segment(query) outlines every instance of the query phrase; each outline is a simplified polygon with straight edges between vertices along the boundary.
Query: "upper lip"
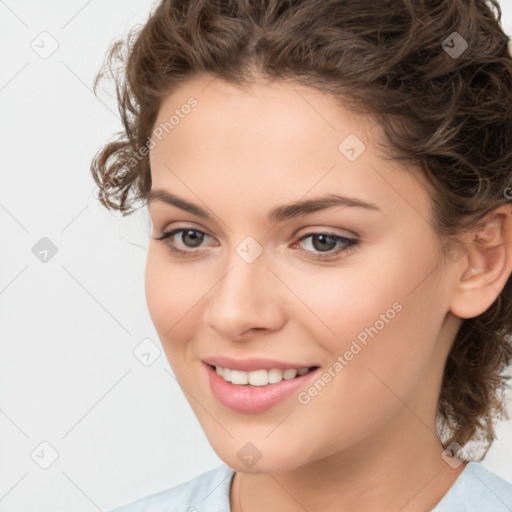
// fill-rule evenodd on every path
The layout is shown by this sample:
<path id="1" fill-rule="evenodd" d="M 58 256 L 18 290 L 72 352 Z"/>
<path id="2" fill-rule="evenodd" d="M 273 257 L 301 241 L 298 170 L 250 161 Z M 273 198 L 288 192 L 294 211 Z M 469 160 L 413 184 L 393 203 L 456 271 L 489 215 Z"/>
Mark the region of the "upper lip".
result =
<path id="1" fill-rule="evenodd" d="M 262 369 L 298 369 L 307 367 L 318 366 L 313 364 L 293 363 L 262 358 L 256 358 L 236 359 L 226 356 L 213 356 L 203 359 L 204 363 L 214 366 L 219 366 L 226 368 L 247 372 Z"/>

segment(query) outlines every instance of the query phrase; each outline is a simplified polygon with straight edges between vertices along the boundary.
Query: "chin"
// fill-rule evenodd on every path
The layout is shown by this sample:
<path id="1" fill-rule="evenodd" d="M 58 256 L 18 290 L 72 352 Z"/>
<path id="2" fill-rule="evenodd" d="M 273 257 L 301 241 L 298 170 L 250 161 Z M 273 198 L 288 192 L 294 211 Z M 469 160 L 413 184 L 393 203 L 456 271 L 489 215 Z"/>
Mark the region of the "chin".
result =
<path id="1" fill-rule="evenodd" d="M 236 440 L 231 440 L 231 446 L 225 442 L 218 446 L 212 445 L 212 447 L 220 459 L 230 467 L 239 472 L 244 473 L 256 474 L 265 473 L 278 473 L 291 471 L 307 463 L 307 461 L 303 460 L 297 456 L 297 450 L 293 453 L 280 453 L 274 446 L 260 447 L 259 449 L 257 443 L 252 443 L 248 442 L 242 443 Z"/>
<path id="2" fill-rule="evenodd" d="M 236 471 L 242 473 L 254 474 L 273 473 L 277 474 L 294 470 L 303 465 L 296 460 L 287 462 L 276 460 L 272 461 L 260 459 L 257 463 L 252 466 L 248 466 L 242 462 L 236 457 L 221 458 L 225 463 Z"/>

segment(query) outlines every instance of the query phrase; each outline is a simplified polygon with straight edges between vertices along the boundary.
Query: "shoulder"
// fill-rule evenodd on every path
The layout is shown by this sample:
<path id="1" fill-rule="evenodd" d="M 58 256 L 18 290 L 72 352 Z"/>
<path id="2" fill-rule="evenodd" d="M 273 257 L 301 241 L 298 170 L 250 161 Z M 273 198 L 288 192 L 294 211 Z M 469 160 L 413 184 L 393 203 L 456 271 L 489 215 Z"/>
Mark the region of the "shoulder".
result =
<path id="1" fill-rule="evenodd" d="M 198 512 L 204 510 L 214 510 L 220 512 L 230 512 L 229 497 L 230 488 L 234 470 L 225 464 L 202 474 L 188 481 L 166 490 L 156 493 L 111 511 L 114 512 Z"/>
<path id="2" fill-rule="evenodd" d="M 512 503 L 512 484 L 495 473 L 489 470 L 477 462 L 469 462 L 447 493 L 432 512 L 480 512 L 484 511 L 503 512 L 510 512 L 510 506 Z"/>

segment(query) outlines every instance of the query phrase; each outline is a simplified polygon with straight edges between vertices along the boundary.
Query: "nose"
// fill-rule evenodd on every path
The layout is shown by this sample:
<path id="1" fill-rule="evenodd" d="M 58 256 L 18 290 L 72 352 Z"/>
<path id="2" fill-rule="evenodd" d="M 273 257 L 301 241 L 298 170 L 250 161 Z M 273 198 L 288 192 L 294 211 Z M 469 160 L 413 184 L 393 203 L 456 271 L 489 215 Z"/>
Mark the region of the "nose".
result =
<path id="1" fill-rule="evenodd" d="M 217 284 L 211 290 L 204 314 L 205 323 L 223 337 L 230 340 L 241 340 L 254 335 L 257 331 L 266 332 L 277 330 L 285 324 L 286 320 L 283 297 L 283 285 L 268 267 L 266 258 L 262 255 L 251 263 L 247 263 L 236 254 L 230 258 L 227 269 Z"/>

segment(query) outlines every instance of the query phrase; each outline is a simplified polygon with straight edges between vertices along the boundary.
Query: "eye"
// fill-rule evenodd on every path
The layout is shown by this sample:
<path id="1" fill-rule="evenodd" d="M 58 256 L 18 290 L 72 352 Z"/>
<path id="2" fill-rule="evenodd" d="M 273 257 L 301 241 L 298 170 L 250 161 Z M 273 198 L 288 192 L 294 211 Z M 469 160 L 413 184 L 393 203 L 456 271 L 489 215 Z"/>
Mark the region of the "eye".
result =
<path id="1" fill-rule="evenodd" d="M 189 251 L 178 248 L 172 240 L 178 233 L 182 233 L 180 237 L 177 237 L 186 248 L 193 249 L 199 247 L 203 241 L 208 235 L 202 231 L 190 228 L 178 228 L 165 233 L 155 239 L 163 242 L 171 252 L 183 254 L 187 254 L 192 252 L 196 253 L 199 251 Z"/>
<path id="2" fill-rule="evenodd" d="M 345 237 L 327 232 L 319 232 L 315 233 L 308 233 L 299 238 L 298 242 L 294 244 L 295 248 L 301 241 L 311 238 L 310 245 L 315 250 L 302 249 L 303 252 L 306 257 L 319 260 L 324 260 L 331 259 L 335 256 L 341 253 L 347 253 L 354 249 L 359 243 L 358 239 Z M 338 244 L 342 244 L 337 249 L 333 250 Z"/>
<path id="3" fill-rule="evenodd" d="M 352 250 L 360 243 L 358 239 L 345 237 L 328 232 L 311 232 L 300 237 L 291 247 L 298 247 L 299 243 L 309 238 L 311 239 L 310 244 L 311 249 L 302 249 L 303 254 L 308 258 L 319 260 L 333 259 L 337 255 L 341 253 L 347 253 Z M 203 231 L 191 228 L 177 228 L 163 234 L 155 239 L 164 243 L 171 252 L 185 256 L 194 256 L 203 253 L 205 250 L 194 250 L 201 246 L 202 242 L 207 238 L 212 238 Z M 177 237 L 180 242 L 189 251 L 177 247 L 175 239 L 177 234 L 182 234 Z"/>

